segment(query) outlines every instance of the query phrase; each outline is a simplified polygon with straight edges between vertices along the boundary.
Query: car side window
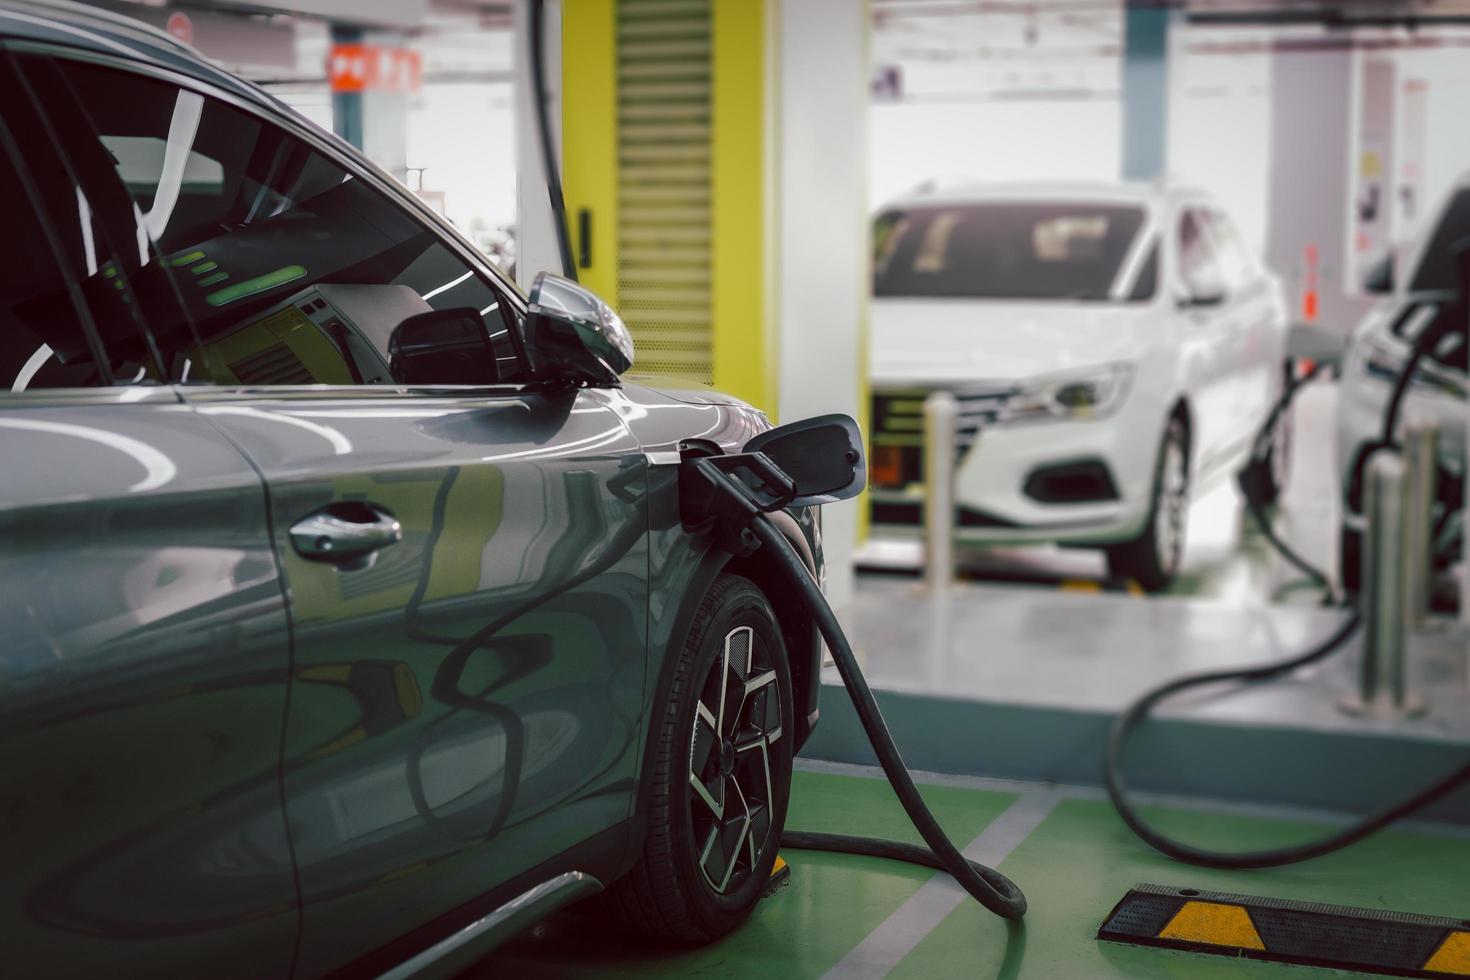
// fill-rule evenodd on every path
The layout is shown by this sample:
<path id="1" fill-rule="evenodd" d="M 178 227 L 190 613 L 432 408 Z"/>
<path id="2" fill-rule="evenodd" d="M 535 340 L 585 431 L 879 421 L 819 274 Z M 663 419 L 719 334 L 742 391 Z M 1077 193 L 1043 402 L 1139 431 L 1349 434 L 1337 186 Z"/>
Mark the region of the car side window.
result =
<path id="1" fill-rule="evenodd" d="M 1254 277 L 1254 263 L 1249 252 L 1232 220 L 1221 210 L 1213 209 L 1208 213 L 1210 230 L 1216 247 L 1222 274 L 1228 290 L 1235 290 L 1248 286 Z"/>
<path id="2" fill-rule="evenodd" d="M 0 236 L 0 393 L 15 393 L 47 388 L 76 388 L 161 381 L 159 369 L 136 314 L 136 299 L 95 206 L 55 149 L 42 117 L 23 93 L 5 100 L 0 128 L 0 212 L 5 218 L 4 236 Z M 6 64 L 0 60 L 0 89 L 14 93 L 26 92 Z"/>
<path id="3" fill-rule="evenodd" d="M 1178 242 L 1178 256 L 1181 282 L 1191 291 L 1210 291 L 1224 285 L 1223 273 L 1200 212 L 1193 208 L 1184 210 L 1180 219 Z"/>
<path id="4" fill-rule="evenodd" d="M 419 218 L 291 133 L 227 103 L 156 79 L 90 64 L 56 62 L 132 201 L 139 238 L 146 237 L 172 281 L 178 302 L 150 312 L 150 327 L 176 380 L 230 385 L 375 384 L 494 384 L 524 381 L 524 369 L 511 335 L 511 313 L 492 284 L 464 262 Z M 424 343 L 456 341 L 451 357 L 398 357 L 401 347 L 421 355 Z"/>
<path id="5" fill-rule="evenodd" d="M 1154 298 L 1157 288 L 1159 255 L 1160 245 L 1156 235 L 1154 240 L 1149 246 L 1147 254 L 1137 273 L 1127 298 L 1131 302 L 1146 302 Z"/>

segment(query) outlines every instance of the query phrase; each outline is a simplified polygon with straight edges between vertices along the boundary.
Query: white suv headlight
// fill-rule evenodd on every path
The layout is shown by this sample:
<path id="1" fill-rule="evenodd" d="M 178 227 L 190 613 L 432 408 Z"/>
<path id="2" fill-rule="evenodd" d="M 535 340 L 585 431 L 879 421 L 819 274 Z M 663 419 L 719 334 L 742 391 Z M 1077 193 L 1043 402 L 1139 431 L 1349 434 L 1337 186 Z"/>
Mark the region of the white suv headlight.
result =
<path id="1" fill-rule="evenodd" d="M 1061 419 L 1087 419 L 1107 417 L 1123 402 L 1131 383 L 1133 367 L 1127 364 L 1116 364 L 1084 372 L 1055 376 L 1028 383 L 1008 399 L 998 415 L 997 423 Z"/>

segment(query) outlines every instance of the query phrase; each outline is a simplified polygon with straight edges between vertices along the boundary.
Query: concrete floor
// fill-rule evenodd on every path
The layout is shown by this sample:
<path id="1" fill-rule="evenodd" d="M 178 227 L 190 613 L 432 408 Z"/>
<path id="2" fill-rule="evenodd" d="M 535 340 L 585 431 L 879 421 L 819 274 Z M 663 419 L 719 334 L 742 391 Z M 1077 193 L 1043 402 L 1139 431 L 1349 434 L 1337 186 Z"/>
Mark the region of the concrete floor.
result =
<path id="1" fill-rule="evenodd" d="M 916 594 L 910 582 L 860 579 L 851 634 L 891 731 L 910 766 L 935 771 L 1064 783 L 1101 784 L 1102 750 L 1115 717 L 1143 691 L 1182 674 L 1265 663 L 1296 655 L 1339 629 L 1342 611 L 1292 605 L 1232 607 L 1213 600 L 1173 597 L 1146 599 L 981 583 L 963 583 L 942 603 Z M 1246 690 L 1218 684 L 1165 702 L 1129 745 L 1128 770 L 1132 784 L 1163 792 L 1362 811 L 1428 783 L 1461 764 L 1470 738 L 1469 630 L 1450 625 L 1412 638 L 1409 687 L 1429 705 L 1426 714 L 1407 718 L 1361 718 L 1339 710 L 1338 702 L 1354 690 L 1362 640 L 1354 636 L 1332 657 L 1311 670 Z M 876 761 L 834 668 L 823 671 L 822 719 L 802 754 L 809 758 L 856 763 Z M 1470 791 L 1438 803 L 1437 817 L 1470 822 Z"/>
<path id="2" fill-rule="evenodd" d="M 693 950 L 660 948 L 618 934 L 589 913 L 573 910 L 550 920 L 468 971 L 463 977 L 638 977 L 677 976 L 814 978 L 939 977 L 1052 978 L 1234 978 L 1240 980 L 1343 975 L 1331 971 L 1097 942 L 1094 935 L 1103 918 L 1134 883 L 1143 882 L 1460 917 L 1470 914 L 1462 869 L 1470 866 L 1470 835 L 1428 825 L 1390 831 L 1344 852 L 1294 867 L 1256 872 L 1219 873 L 1175 864 L 1138 844 L 1094 790 L 920 775 L 923 794 L 953 839 L 965 843 L 968 856 L 997 867 L 1025 890 L 1031 907 L 1022 926 L 1010 927 L 971 901 L 946 875 L 911 866 L 844 855 L 788 851 L 793 881 L 759 905 L 751 922 L 719 943 Z M 807 765 L 794 781 L 788 827 L 918 840 L 885 782 L 872 770 Z M 1227 849 L 1298 841 L 1324 831 L 1330 821 L 1185 801 L 1149 808 L 1148 815 L 1166 830 Z"/>
<path id="3" fill-rule="evenodd" d="M 1348 617 L 1345 611 L 1306 605 L 1234 607 L 1209 600 L 1170 597 L 1137 599 L 1110 594 L 1079 594 L 983 583 L 964 583 L 939 602 L 900 581 L 860 579 L 850 633 L 870 686 L 884 691 L 933 695 L 949 699 L 1118 713 L 1141 693 L 1168 678 L 1188 673 L 1262 664 L 1294 656 L 1336 631 Z M 1436 621 L 1431 628 L 1409 636 L 1410 688 L 1431 710 L 1417 717 L 1360 718 L 1340 711 L 1336 703 L 1356 690 L 1361 634 L 1346 643 L 1343 654 L 1299 675 L 1223 698 L 1211 693 L 1184 696 L 1161 707 L 1160 716 L 1212 717 L 1249 725 L 1289 717 L 1293 726 L 1323 731 L 1358 729 L 1470 741 L 1470 632 L 1449 621 Z M 827 667 L 823 683 L 841 685 L 835 668 Z"/>

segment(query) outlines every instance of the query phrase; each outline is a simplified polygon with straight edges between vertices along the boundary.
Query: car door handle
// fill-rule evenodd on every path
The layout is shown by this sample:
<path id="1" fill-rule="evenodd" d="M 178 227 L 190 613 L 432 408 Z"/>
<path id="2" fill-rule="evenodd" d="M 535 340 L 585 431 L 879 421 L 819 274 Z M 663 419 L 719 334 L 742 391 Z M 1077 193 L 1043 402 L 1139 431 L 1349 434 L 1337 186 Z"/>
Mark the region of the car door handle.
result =
<path id="1" fill-rule="evenodd" d="M 357 501 L 344 501 L 334 503 L 305 517 L 291 527 L 290 538 L 295 551 L 307 560 L 331 563 L 346 569 L 360 568 L 370 564 L 378 551 L 401 541 L 403 536 L 401 524 L 389 511 L 373 504 Z"/>

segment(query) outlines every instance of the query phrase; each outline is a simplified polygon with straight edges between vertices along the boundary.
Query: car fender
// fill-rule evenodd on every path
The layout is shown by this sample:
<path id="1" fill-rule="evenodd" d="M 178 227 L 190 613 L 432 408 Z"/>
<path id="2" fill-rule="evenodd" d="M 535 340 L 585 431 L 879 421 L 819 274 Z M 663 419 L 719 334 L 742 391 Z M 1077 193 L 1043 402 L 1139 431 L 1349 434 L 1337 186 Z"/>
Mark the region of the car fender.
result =
<path id="1" fill-rule="evenodd" d="M 1199 363 L 1202 351 L 1189 345 L 1187 333 L 1192 327 L 1178 318 L 1164 313 L 1159 324 L 1160 341 L 1141 351 L 1135 364 L 1134 393 L 1132 397 L 1137 400 L 1134 410 L 1147 427 L 1140 435 L 1147 435 L 1150 447 L 1156 448 L 1161 442 L 1170 417 L 1177 406 L 1193 404 L 1192 394 L 1198 385 L 1204 367 Z M 1191 440 L 1191 472 L 1195 471 L 1198 451 L 1197 440 Z"/>
<path id="2" fill-rule="evenodd" d="M 648 824 L 647 815 L 651 800 L 651 776 L 657 732 L 657 711 L 670 694 L 679 652 L 688 638 L 699 605 L 717 578 L 730 564 L 733 556 L 716 545 L 714 535 L 707 531 L 689 534 L 677 530 L 681 540 L 675 543 L 654 582 L 650 581 L 650 599 L 666 612 L 657 625 L 652 606 L 650 618 L 650 682 L 645 703 L 647 713 L 637 769 L 639 781 L 629 827 L 628 847 L 618 871 L 621 875 L 636 863 Z M 818 577 L 817 562 L 810 542 L 796 519 L 784 511 L 768 515 L 801 556 L 809 571 Z M 819 689 L 821 646 L 814 633 L 808 677 L 813 690 Z"/>

